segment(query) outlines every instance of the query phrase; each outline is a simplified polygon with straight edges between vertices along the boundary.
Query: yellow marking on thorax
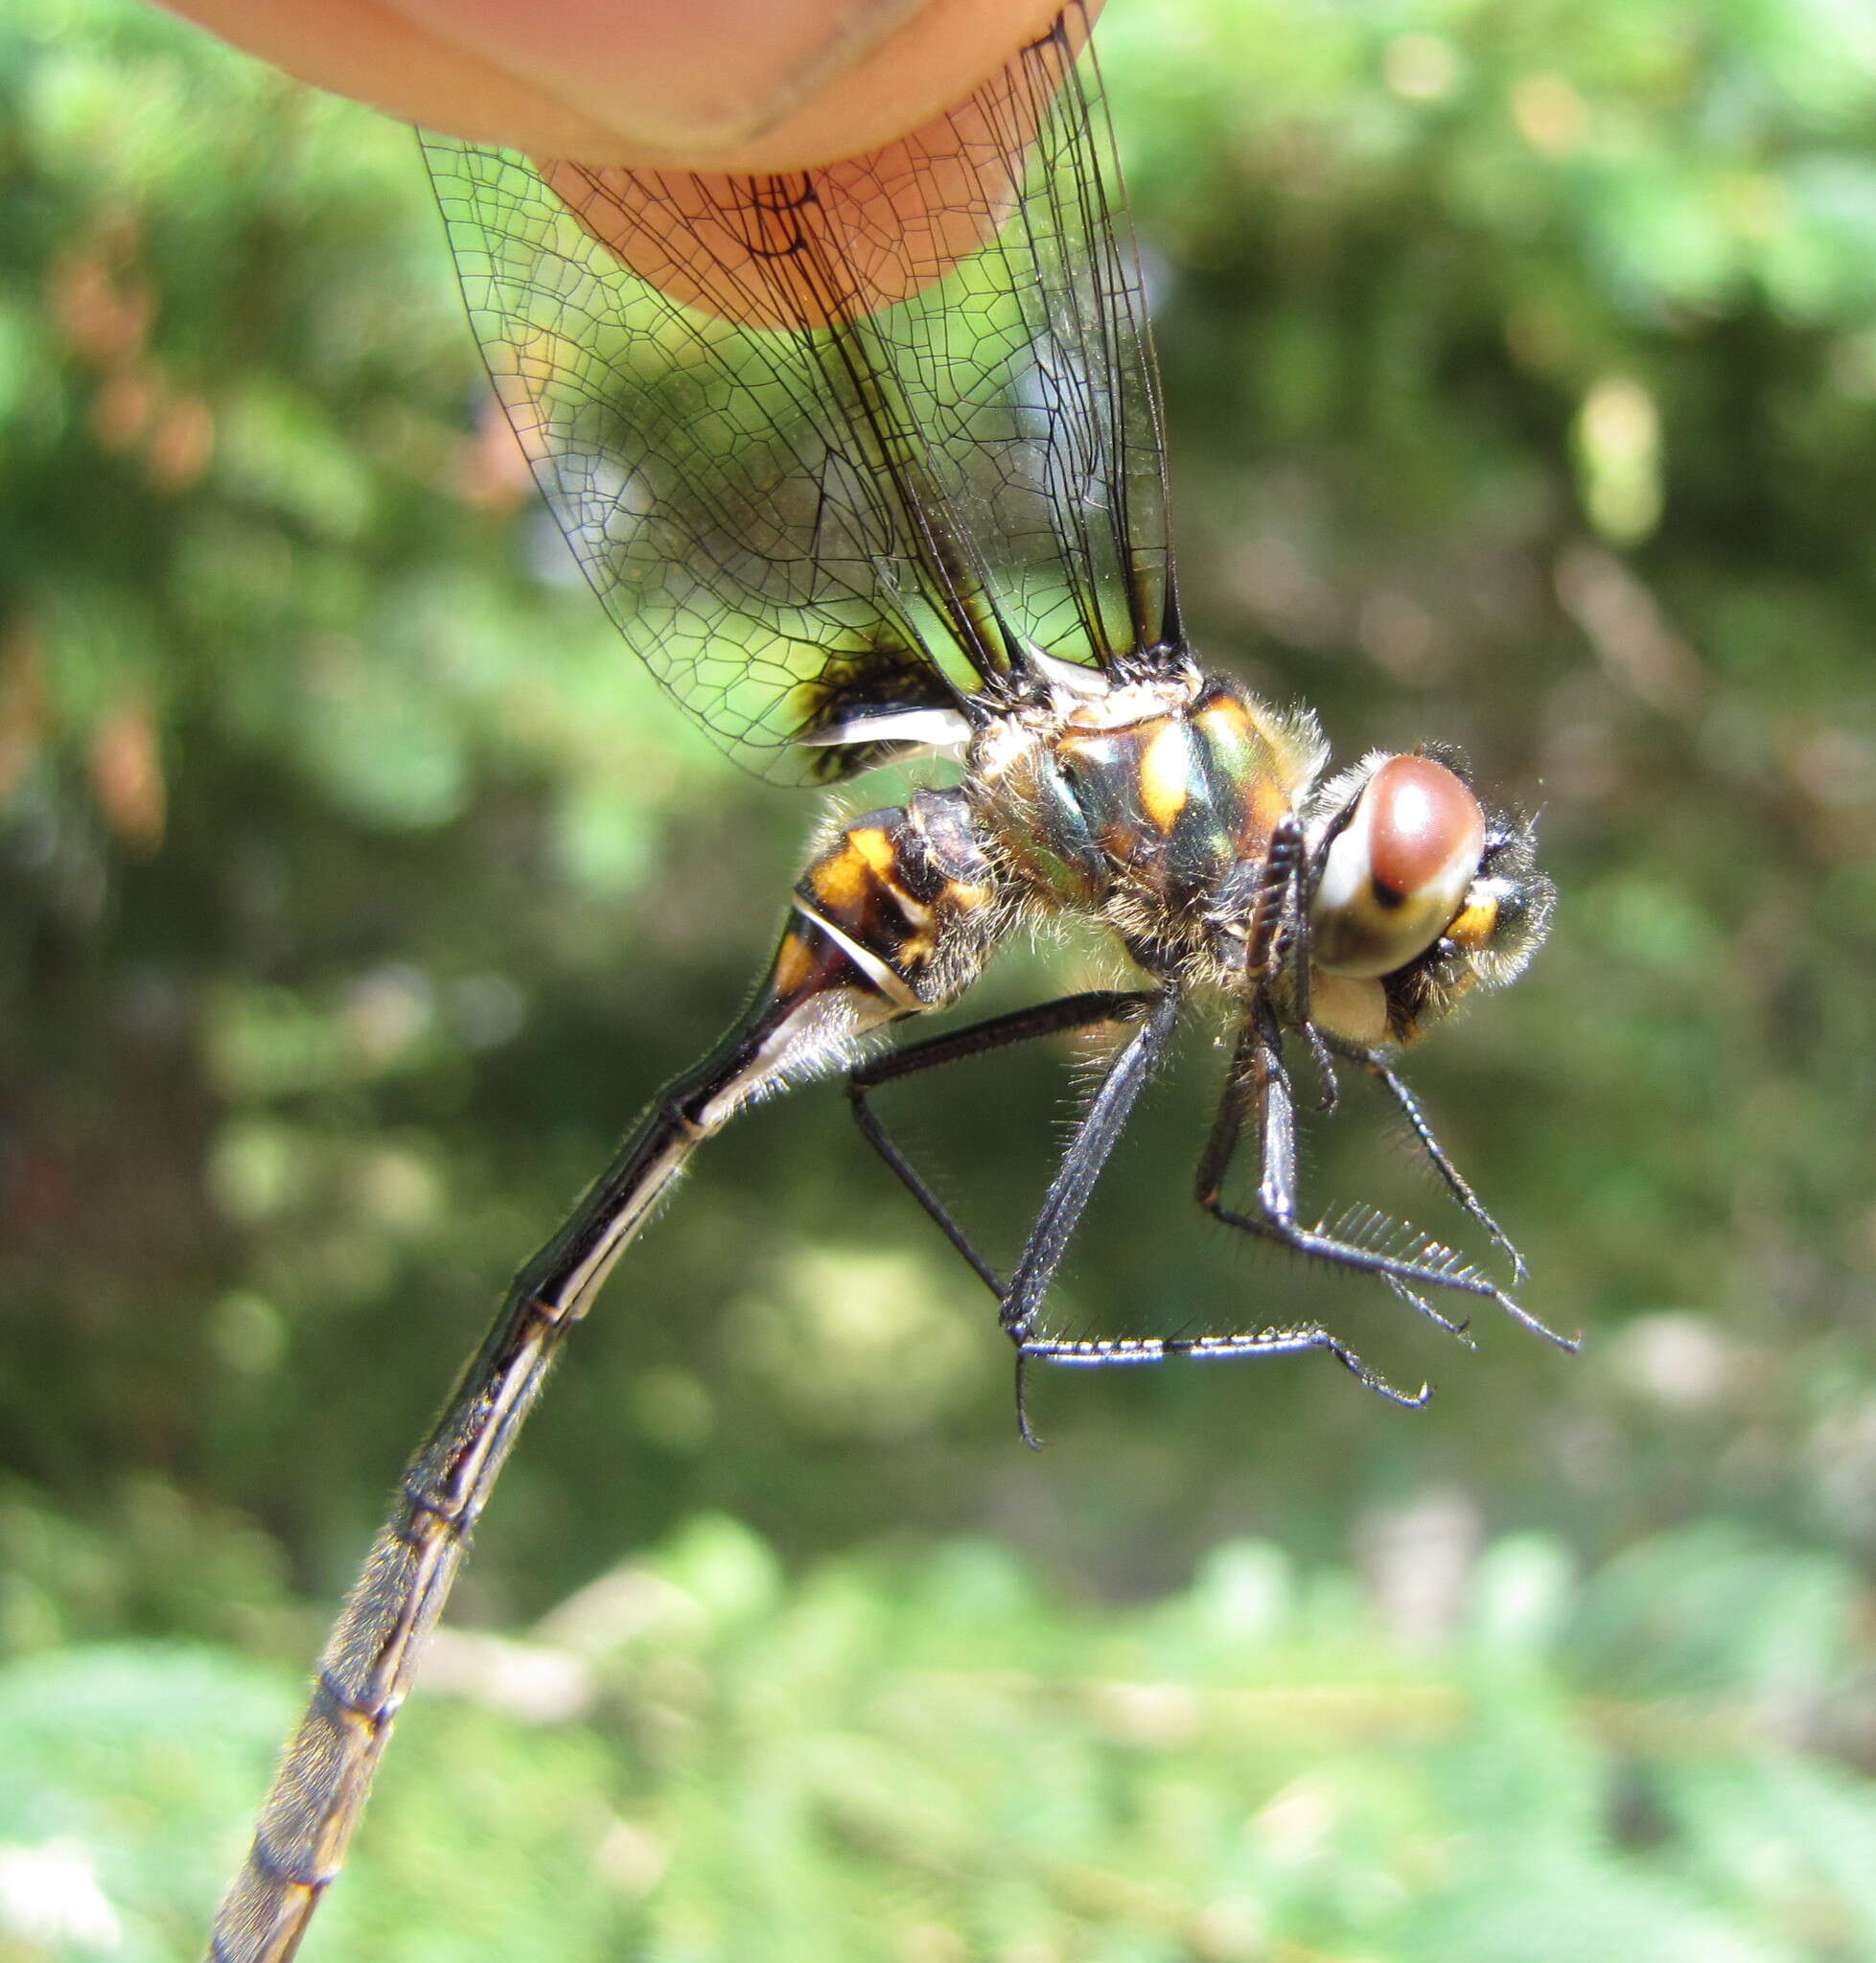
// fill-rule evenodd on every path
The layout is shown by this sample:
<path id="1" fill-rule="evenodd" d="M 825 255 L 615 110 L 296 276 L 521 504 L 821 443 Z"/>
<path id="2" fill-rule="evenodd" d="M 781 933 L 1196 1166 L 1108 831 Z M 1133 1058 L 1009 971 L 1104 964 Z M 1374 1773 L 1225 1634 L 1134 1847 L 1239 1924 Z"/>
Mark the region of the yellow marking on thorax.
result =
<path id="1" fill-rule="evenodd" d="M 1138 761 L 1138 780 L 1143 805 L 1150 820 L 1162 834 L 1170 834 L 1190 798 L 1192 787 L 1192 754 L 1187 729 L 1183 722 L 1168 719 L 1146 744 Z"/>
<path id="2" fill-rule="evenodd" d="M 872 876 L 863 857 L 848 846 L 822 861 L 813 870 L 809 884 L 817 898 L 835 911 L 849 911 L 864 902 Z"/>
<path id="3" fill-rule="evenodd" d="M 1278 825 L 1290 816 L 1292 808 L 1289 795 L 1274 774 L 1261 774 L 1252 779 L 1246 800 L 1247 836 L 1239 842 L 1248 854 L 1264 852 Z"/>
<path id="4" fill-rule="evenodd" d="M 1228 750 L 1236 760 L 1247 759 L 1255 747 L 1264 742 L 1243 704 L 1232 697 L 1220 696 L 1193 718 L 1193 725 L 1204 738 L 1220 751 Z"/>
<path id="5" fill-rule="evenodd" d="M 1118 753 L 1116 739 L 1109 733 L 1083 733 L 1077 730 L 1064 737 L 1059 747 L 1060 753 L 1067 756 L 1084 758 L 1089 770 L 1097 773 L 1113 769 Z"/>

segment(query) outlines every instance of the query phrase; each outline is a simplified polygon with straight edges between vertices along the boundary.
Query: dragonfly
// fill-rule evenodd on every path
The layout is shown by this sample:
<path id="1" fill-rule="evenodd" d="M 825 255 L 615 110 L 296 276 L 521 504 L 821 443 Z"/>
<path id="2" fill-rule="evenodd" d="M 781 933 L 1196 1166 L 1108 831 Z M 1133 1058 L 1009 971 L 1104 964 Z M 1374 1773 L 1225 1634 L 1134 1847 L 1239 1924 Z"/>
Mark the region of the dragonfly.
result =
<path id="1" fill-rule="evenodd" d="M 1383 1397 L 1417 1404 L 1324 1326 L 1238 1313 L 1126 1336 L 1068 1327 L 1051 1312 L 1051 1284 L 1126 1118 L 1189 1014 L 1211 1014 L 1230 1061 L 1194 1182 L 1197 1203 L 1218 1221 L 1328 1267 L 1370 1278 L 1455 1335 L 1480 1304 L 1569 1349 L 1516 1298 L 1524 1263 L 1438 1141 L 1395 1062 L 1474 988 L 1511 982 L 1542 940 L 1554 901 L 1527 817 L 1483 804 L 1455 751 L 1370 755 L 1332 775 L 1313 715 L 1265 702 L 1200 664 L 1180 617 L 1169 534 L 1165 443 L 1147 306 L 1085 17 L 1073 6 L 953 112 L 869 158 L 783 174 L 710 176 L 587 167 L 425 135 L 423 147 L 491 380 L 580 566 L 619 632 L 664 687 L 740 758 L 769 775 L 824 787 L 920 755 L 933 781 L 892 805 L 830 818 L 752 1006 L 709 1056 L 659 1093 L 576 1211 L 522 1270 L 414 1459 L 319 1661 L 314 1690 L 212 1933 L 213 1963 L 276 1963 L 292 1955 L 342 1861 L 386 1742 L 496 1480 L 564 1342 L 698 1146 L 764 1095 L 842 1072 L 862 1133 L 987 1289 L 1015 1359 L 1017 1425 L 1033 1444 L 1025 1389 L 1031 1369 L 1326 1353 Z M 1012 1269 L 998 1271 L 883 1125 L 873 1097 L 886 1084 L 1047 1038 L 1111 1030 L 1105 1060 Z M 1509 1278 L 1370 1208 L 1312 1224 L 1298 1196 L 1299 1116 L 1334 1107 L 1338 1070 L 1377 1080 L 1433 1173 Z M 881 1032 L 954 1005 L 1010 938 L 1067 916 L 1103 929 L 1138 972 L 1138 986 L 1086 990 L 893 1049 Z M 1240 1156 L 1250 1171 L 1248 1205 L 1226 1198 Z"/>

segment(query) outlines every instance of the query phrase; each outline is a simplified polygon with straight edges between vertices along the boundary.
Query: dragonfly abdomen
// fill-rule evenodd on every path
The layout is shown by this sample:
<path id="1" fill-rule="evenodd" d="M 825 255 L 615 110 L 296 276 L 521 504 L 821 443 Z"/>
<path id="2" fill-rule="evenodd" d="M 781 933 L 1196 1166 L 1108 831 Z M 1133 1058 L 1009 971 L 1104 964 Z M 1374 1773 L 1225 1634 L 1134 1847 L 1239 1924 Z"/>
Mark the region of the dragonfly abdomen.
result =
<path id="1" fill-rule="evenodd" d="M 900 1014 L 941 1007 L 974 980 L 1010 921 L 1002 881 L 981 843 L 965 794 L 959 790 L 918 792 L 906 805 L 876 810 L 846 822 L 802 875 L 794 891 L 795 913 L 776 956 L 774 983 L 781 994 L 802 986 L 836 956 Z"/>

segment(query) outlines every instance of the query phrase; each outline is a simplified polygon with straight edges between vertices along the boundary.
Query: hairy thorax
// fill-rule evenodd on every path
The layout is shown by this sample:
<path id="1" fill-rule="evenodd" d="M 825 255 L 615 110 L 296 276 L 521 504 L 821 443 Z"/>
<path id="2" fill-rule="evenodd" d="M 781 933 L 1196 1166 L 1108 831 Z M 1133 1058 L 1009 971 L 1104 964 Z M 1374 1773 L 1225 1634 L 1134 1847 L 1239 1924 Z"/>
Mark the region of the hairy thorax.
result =
<path id="1" fill-rule="evenodd" d="M 1232 987 L 1231 937 L 1218 933 L 1234 913 L 1246 870 L 1262 864 L 1275 828 L 1301 806 L 1322 764 L 1323 747 L 1312 718 L 1273 709 L 1231 684 L 1191 670 L 1178 676 L 1053 688 L 1045 701 L 990 724 L 972 750 L 969 773 L 982 835 L 992 841 L 1004 878 L 1042 911 L 1078 912 L 1108 924 L 1148 969 Z"/>

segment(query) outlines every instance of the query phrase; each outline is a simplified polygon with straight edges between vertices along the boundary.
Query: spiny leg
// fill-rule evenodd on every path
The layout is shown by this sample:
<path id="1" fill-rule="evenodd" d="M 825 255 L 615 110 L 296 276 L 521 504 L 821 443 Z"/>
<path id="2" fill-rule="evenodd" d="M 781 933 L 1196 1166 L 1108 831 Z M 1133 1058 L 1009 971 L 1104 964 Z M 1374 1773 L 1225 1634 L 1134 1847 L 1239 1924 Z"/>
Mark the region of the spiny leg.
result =
<path id="1" fill-rule="evenodd" d="M 1347 1344 L 1317 1325 L 1226 1335 L 1179 1338 L 1057 1339 L 1028 1337 L 1019 1352 L 1019 1377 L 1024 1359 L 1035 1356 L 1069 1366 L 1106 1367 L 1154 1363 L 1175 1356 L 1205 1360 L 1292 1354 L 1326 1350 L 1366 1387 L 1401 1405 L 1419 1409 L 1431 1395 L 1424 1383 L 1416 1394 L 1405 1393 L 1364 1363 Z M 1265 982 L 1307 936 L 1283 931 L 1302 875 L 1302 830 L 1293 817 L 1278 827 L 1259 872 L 1245 936 L 1245 972 L 1248 981 Z M 1325 1050 L 1320 1056 L 1329 1102 L 1333 1099 L 1333 1073 Z"/>
<path id="2" fill-rule="evenodd" d="M 1274 1023 L 1261 1028 L 1249 1018 L 1239 1033 L 1221 1098 L 1194 1177 L 1197 1204 L 1224 1223 L 1292 1247 L 1293 1242 L 1267 1223 L 1286 1215 L 1293 1224 L 1295 1209 L 1295 1149 L 1293 1101 Z M 1240 1143 L 1247 1084 L 1257 1110 L 1262 1160 L 1258 1216 L 1239 1216 L 1221 1207 L 1220 1190 Z M 1397 1275 L 1382 1271 L 1378 1277 L 1403 1300 L 1448 1333 L 1466 1340 L 1467 1322 L 1445 1317 Z"/>
<path id="3" fill-rule="evenodd" d="M 1027 1354 L 1065 1365 L 1095 1367 L 1156 1363 L 1172 1356 L 1205 1360 L 1283 1355 L 1320 1351 L 1330 1353 L 1367 1388 L 1406 1408 L 1421 1408 L 1430 1397 L 1431 1386 L 1424 1384 L 1417 1393 L 1408 1394 L 1365 1364 L 1346 1343 L 1316 1324 L 1234 1335 L 1156 1339 L 1031 1339 L 1026 1346 Z"/>
<path id="4" fill-rule="evenodd" d="M 1015 1393 L 1019 1433 L 1032 1448 L 1040 1443 L 1027 1421 L 1025 1331 L 1053 1279 L 1093 1185 L 1140 1088 L 1163 1050 L 1176 1013 L 1176 1002 L 1161 991 L 1092 991 L 1007 1014 L 888 1053 L 861 1067 L 848 1077 L 849 1101 L 862 1134 L 999 1301 L 1001 1324 L 1017 1347 Z M 891 1081 L 1041 1037 L 1144 1015 L 1149 1018 L 1111 1065 L 1050 1189 L 1008 1284 L 998 1275 L 882 1125 L 869 1103 L 869 1093 Z M 1142 1057 L 1142 1044 L 1163 1022 L 1164 1028 Z M 1099 1128 L 1107 1113 L 1113 1113 L 1103 1139 Z"/>
<path id="5" fill-rule="evenodd" d="M 1290 1020 L 1303 1031 L 1320 1085 L 1315 1107 L 1326 1118 L 1338 1108 L 1339 1087 L 1332 1045 L 1318 1028 L 1311 1013 L 1310 997 L 1313 963 L 1310 930 L 1311 915 L 1331 846 L 1353 820 L 1356 808 L 1353 800 L 1337 813 L 1325 829 L 1298 873 L 1295 927 L 1277 951 L 1288 983 Z"/>
<path id="6" fill-rule="evenodd" d="M 862 1135 L 1002 1305 L 1008 1291 L 1006 1282 L 985 1260 L 941 1201 L 885 1129 L 869 1101 L 871 1093 L 886 1084 L 952 1063 L 1050 1036 L 1143 1014 L 1158 998 L 1158 991 L 1090 991 L 1005 1014 L 873 1057 L 849 1074 L 846 1087 L 851 1110 Z"/>
<path id="7" fill-rule="evenodd" d="M 1469 1323 L 1443 1315 L 1409 1283 L 1409 1277 L 1427 1285 L 1465 1286 L 1446 1267 L 1407 1261 L 1297 1223 L 1294 1102 L 1275 1019 L 1261 1009 L 1240 1032 L 1227 1084 L 1195 1175 L 1197 1204 L 1222 1223 L 1311 1257 L 1332 1260 L 1375 1275 L 1412 1306 L 1448 1332 L 1465 1340 Z M 1257 1212 L 1245 1215 L 1222 1205 L 1221 1190 L 1241 1141 L 1247 1090 L 1254 1112 L 1261 1157 Z"/>
<path id="8" fill-rule="evenodd" d="M 1362 1066 L 1383 1084 L 1400 1108 L 1422 1153 L 1432 1166 L 1455 1201 L 1501 1249 L 1512 1265 L 1514 1286 L 1524 1279 L 1528 1269 L 1520 1252 L 1484 1206 L 1439 1142 L 1412 1091 L 1378 1051 L 1339 1045 L 1343 1055 Z"/>
<path id="9" fill-rule="evenodd" d="M 1412 1305 L 1455 1334 L 1465 1328 L 1439 1314 L 1417 1291 L 1421 1288 L 1445 1290 L 1491 1301 L 1519 1324 L 1561 1348 L 1574 1351 L 1577 1342 L 1556 1333 L 1478 1271 L 1452 1259 L 1433 1259 L 1426 1245 L 1416 1255 L 1392 1255 L 1328 1231 L 1304 1227 L 1297 1222 L 1294 1107 L 1275 1017 L 1266 1004 L 1258 1005 L 1241 1032 L 1227 1089 L 1196 1172 L 1195 1194 L 1199 1205 L 1220 1222 L 1305 1255 L 1381 1278 Z M 1248 1088 L 1261 1154 L 1256 1213 L 1242 1213 L 1224 1206 L 1220 1193 L 1242 1133 L 1244 1094 Z"/>
<path id="10" fill-rule="evenodd" d="M 1003 1301 L 1002 1325 L 1017 1349 L 1016 1378 L 1017 1412 L 1020 1434 L 1032 1448 L 1040 1443 L 1030 1426 L 1026 1407 L 1027 1363 L 1031 1354 L 1052 1354 L 1050 1338 L 1036 1344 L 1030 1331 L 1100 1174 L 1146 1082 L 1164 1056 L 1175 1028 L 1184 997 L 1170 985 L 1152 998 L 1146 1019 L 1112 1061 L 1080 1122 L 1040 1209 Z"/>
<path id="11" fill-rule="evenodd" d="M 1416 1097 L 1378 1050 L 1325 1038 L 1313 1022 L 1309 1008 L 1310 963 L 1307 924 L 1331 845 L 1351 821 L 1356 807 L 1351 802 L 1327 827 L 1314 854 L 1302 861 L 1300 825 L 1291 818 L 1287 834 L 1280 826 L 1265 863 L 1266 890 L 1280 860 L 1291 873 L 1285 891 L 1294 891 L 1299 928 L 1283 940 L 1275 940 L 1275 912 L 1260 942 L 1254 921 L 1251 942 L 1277 967 L 1287 969 L 1291 1018 L 1305 1032 L 1321 1086 L 1318 1106 L 1325 1116 L 1333 1113 L 1339 1094 L 1333 1057 L 1338 1054 L 1362 1066 L 1381 1081 L 1395 1099 L 1421 1147 L 1455 1200 L 1509 1258 L 1515 1286 L 1528 1272 L 1520 1253 L 1477 1197 L 1437 1140 Z M 1426 1305 L 1402 1286 L 1399 1291 L 1424 1309 Z M 1260 912 L 1267 892 L 1260 891 Z"/>
<path id="12" fill-rule="evenodd" d="M 1283 978 L 1297 1020 L 1306 1033 L 1321 1084 L 1319 1107 L 1326 1115 L 1333 1110 L 1337 1095 L 1336 1075 L 1328 1043 L 1315 1027 L 1309 1013 L 1310 968 L 1308 901 L 1320 878 L 1320 864 L 1305 859 L 1305 837 L 1300 820 L 1291 813 L 1274 828 L 1266 855 L 1258 866 L 1245 935 L 1245 981 L 1247 993 L 1266 992 Z M 1335 829 L 1346 826 L 1346 815 Z"/>
<path id="13" fill-rule="evenodd" d="M 999 1301 L 1001 1325 L 1016 1348 L 1016 1406 L 1020 1436 L 1032 1447 L 1040 1444 L 1028 1420 L 1026 1397 L 1028 1358 L 1050 1351 L 1029 1333 L 1094 1185 L 1141 1090 L 1168 1046 L 1182 1000 L 1174 990 L 1095 991 L 1007 1015 L 879 1057 L 849 1077 L 849 1098 L 863 1134 Z M 1003 1282 L 880 1124 L 866 1099 L 881 1083 L 1042 1036 L 1143 1014 L 1146 1018 L 1110 1064 L 1048 1190 L 1008 1283 Z"/>
<path id="14" fill-rule="evenodd" d="M 1245 930 L 1245 977 L 1248 984 L 1266 984 L 1296 944 L 1295 920 L 1301 883 L 1304 876 L 1304 836 L 1299 819 L 1288 813 L 1273 829 L 1266 852 L 1255 870 L 1255 889 Z M 1292 930 L 1286 937 L 1279 937 L 1286 924 Z"/>

